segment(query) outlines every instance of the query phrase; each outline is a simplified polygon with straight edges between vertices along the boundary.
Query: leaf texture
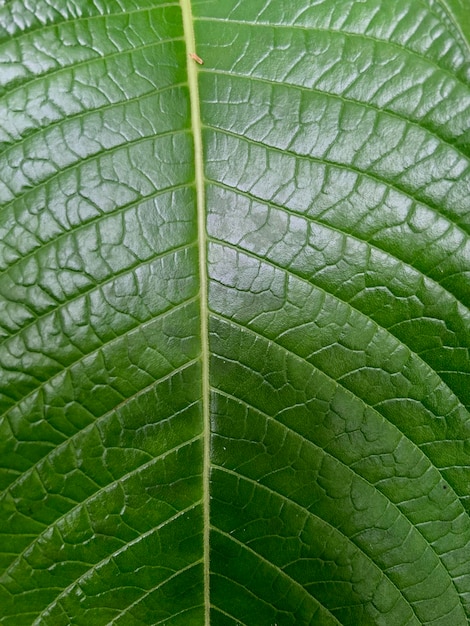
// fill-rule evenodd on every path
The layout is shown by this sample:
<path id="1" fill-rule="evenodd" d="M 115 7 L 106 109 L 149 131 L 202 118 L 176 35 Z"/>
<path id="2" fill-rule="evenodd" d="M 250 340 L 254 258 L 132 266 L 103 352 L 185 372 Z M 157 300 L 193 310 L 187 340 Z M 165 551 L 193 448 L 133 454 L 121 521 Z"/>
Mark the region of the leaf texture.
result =
<path id="1" fill-rule="evenodd" d="M 470 3 L 466 0 L 183 0 L 0 0 L 0 626 L 140 625 L 193 626 L 340 626 L 466 626 L 470 615 L 470 165 Z"/>

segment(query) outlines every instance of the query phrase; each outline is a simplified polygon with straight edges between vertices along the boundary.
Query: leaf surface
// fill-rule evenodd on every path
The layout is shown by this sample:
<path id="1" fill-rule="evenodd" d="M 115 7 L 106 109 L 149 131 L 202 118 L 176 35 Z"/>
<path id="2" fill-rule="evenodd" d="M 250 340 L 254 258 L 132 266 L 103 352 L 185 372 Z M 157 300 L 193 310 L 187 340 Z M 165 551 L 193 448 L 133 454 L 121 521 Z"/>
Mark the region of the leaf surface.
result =
<path id="1" fill-rule="evenodd" d="M 179 3 L 154 0 L 0 0 L 0 617 L 1 626 L 140 625 L 193 626 L 394 625 L 466 626 L 470 613 L 470 383 L 470 25 L 468 0 L 183 0 Z"/>

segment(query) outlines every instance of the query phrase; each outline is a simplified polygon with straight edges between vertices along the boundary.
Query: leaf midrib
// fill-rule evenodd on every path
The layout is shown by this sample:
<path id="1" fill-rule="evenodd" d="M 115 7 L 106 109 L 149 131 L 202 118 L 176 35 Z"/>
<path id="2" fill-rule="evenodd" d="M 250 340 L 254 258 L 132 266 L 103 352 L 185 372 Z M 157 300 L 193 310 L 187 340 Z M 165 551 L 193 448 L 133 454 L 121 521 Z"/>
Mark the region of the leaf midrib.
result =
<path id="1" fill-rule="evenodd" d="M 198 64 L 188 55 L 196 52 L 194 29 L 194 23 L 191 6 L 191 0 L 180 0 L 183 23 L 184 39 L 186 44 L 188 85 L 189 90 L 192 134 L 193 132 L 197 220 L 199 255 L 199 278 L 201 355 L 202 377 L 201 391 L 202 395 L 203 441 L 203 467 L 202 471 L 203 507 L 203 558 L 204 580 L 204 613 L 206 626 L 210 625 L 210 592 L 209 588 L 210 576 L 209 544 L 210 534 L 210 499 L 209 495 L 210 477 L 210 411 L 209 407 L 210 393 L 209 368 L 208 301 L 207 250 L 204 165 L 203 156 L 202 129 L 198 83 Z"/>

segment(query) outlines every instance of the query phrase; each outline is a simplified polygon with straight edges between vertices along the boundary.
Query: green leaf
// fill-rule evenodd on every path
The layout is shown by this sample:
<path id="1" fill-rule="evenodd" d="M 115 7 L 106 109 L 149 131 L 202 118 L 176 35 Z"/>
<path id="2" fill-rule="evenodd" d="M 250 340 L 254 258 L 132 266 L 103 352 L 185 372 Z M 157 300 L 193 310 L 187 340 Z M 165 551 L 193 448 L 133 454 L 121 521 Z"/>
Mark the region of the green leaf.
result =
<path id="1" fill-rule="evenodd" d="M 0 626 L 139 625 L 191 626 L 416 625 L 465 626 L 470 618 L 470 29 L 469 0 L 0 0 L 0 615 Z"/>

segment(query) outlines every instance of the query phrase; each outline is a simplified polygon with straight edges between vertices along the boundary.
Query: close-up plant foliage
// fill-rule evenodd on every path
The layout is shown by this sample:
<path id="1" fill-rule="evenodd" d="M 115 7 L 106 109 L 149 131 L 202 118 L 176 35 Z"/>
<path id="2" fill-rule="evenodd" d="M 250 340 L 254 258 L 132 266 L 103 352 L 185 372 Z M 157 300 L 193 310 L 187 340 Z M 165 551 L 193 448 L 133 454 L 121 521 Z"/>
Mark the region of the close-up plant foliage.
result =
<path id="1" fill-rule="evenodd" d="M 418 626 L 464 626 L 470 622 L 470 0 L 0 0 L 0 626 Z"/>

